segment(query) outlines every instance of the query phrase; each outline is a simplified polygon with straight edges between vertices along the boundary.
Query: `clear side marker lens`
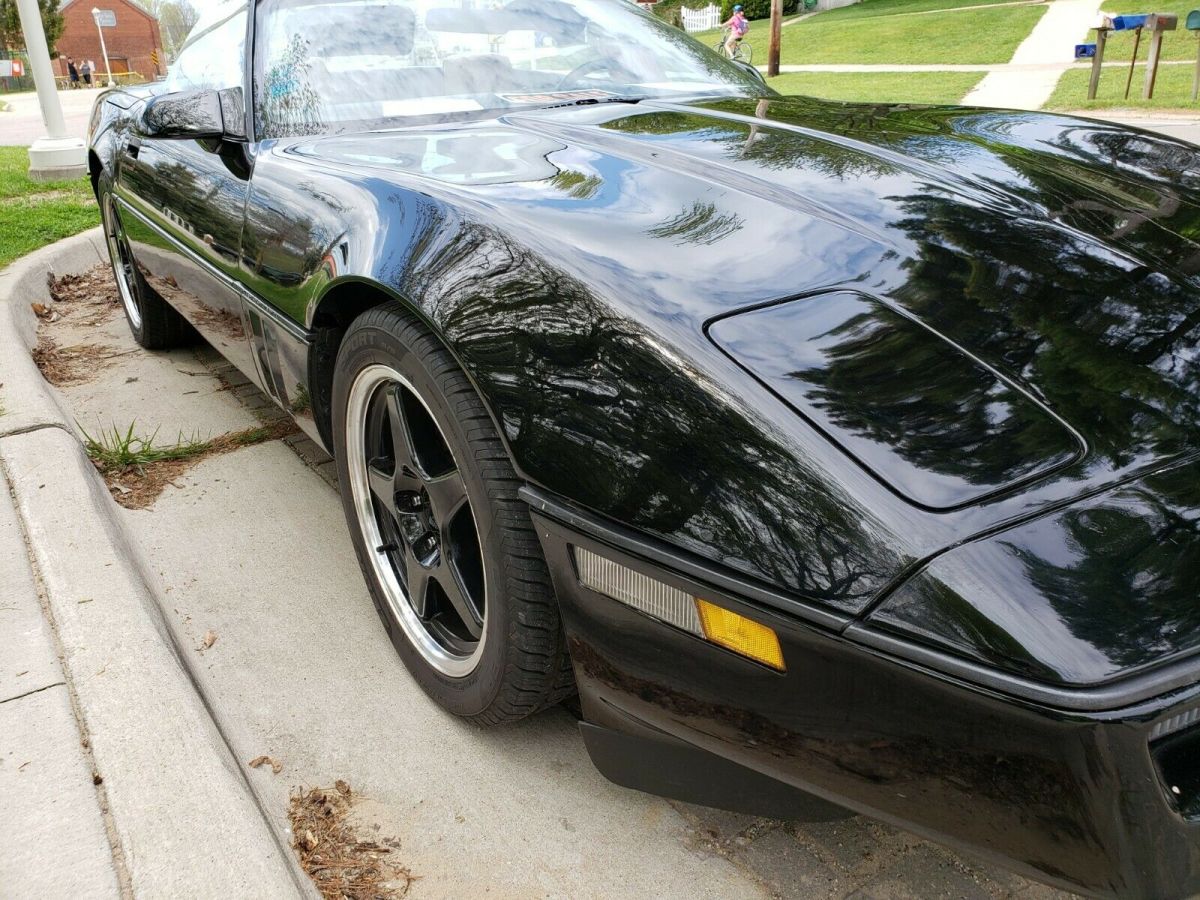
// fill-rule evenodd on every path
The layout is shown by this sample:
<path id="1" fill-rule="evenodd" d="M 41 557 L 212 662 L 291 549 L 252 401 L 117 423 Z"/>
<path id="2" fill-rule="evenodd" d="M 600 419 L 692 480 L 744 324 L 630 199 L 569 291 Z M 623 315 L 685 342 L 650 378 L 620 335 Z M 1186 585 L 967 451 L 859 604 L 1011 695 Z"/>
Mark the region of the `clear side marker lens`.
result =
<path id="1" fill-rule="evenodd" d="M 781 671 L 786 669 L 777 635 L 771 628 L 670 585 L 666 584 L 589 550 L 576 546 L 574 552 L 579 580 L 583 585 L 661 621 L 674 626 L 741 655 Z"/>
<path id="2" fill-rule="evenodd" d="M 647 614 L 698 636 L 703 636 L 693 597 L 688 593 L 658 581 L 583 548 L 574 547 L 580 582 L 586 586 Z"/>

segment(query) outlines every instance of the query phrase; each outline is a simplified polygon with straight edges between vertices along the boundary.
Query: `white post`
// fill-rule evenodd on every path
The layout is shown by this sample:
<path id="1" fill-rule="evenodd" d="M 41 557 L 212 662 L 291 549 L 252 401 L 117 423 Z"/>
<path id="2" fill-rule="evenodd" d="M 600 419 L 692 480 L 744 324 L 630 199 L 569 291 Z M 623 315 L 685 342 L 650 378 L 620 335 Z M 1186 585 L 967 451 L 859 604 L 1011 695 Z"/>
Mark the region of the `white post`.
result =
<path id="1" fill-rule="evenodd" d="M 76 177 L 86 172 L 86 151 L 82 138 L 69 138 L 60 104 L 37 0 L 17 0 L 18 12 L 44 124 L 47 130 L 47 137 L 38 139 L 29 149 L 30 165 L 29 174 L 31 179 L 42 181 Z"/>
<path id="2" fill-rule="evenodd" d="M 109 60 L 103 35 L 103 29 L 100 23 L 100 18 L 101 9 L 93 7 L 92 11 L 93 17 L 97 27 L 102 50 L 102 54 L 105 64 L 107 79 L 107 87 L 114 87 Z"/>

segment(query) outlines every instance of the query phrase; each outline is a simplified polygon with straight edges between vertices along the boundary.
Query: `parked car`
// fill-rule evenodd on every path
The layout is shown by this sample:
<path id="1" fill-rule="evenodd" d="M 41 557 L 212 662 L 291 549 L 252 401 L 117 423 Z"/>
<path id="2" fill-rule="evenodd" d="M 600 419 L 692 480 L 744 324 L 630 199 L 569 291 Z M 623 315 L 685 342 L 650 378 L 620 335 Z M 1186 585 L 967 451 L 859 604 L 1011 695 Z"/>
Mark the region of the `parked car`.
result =
<path id="1" fill-rule="evenodd" d="M 411 676 L 447 711 L 490 725 L 521 718 L 579 693 L 584 741 L 598 767 L 617 783 L 695 802 L 778 816 L 870 815 L 1049 882 L 1094 895 L 1180 897 L 1200 891 L 1200 155 L 1193 145 L 1121 126 L 1041 113 L 780 98 L 758 77 L 623 1 L 515 0 L 490 8 L 423 0 L 265 0 L 221 6 L 198 23 L 165 83 L 106 92 L 89 125 L 90 169 L 132 335 L 148 350 L 174 346 L 199 331 L 335 456 L 349 530 L 378 612 Z"/>

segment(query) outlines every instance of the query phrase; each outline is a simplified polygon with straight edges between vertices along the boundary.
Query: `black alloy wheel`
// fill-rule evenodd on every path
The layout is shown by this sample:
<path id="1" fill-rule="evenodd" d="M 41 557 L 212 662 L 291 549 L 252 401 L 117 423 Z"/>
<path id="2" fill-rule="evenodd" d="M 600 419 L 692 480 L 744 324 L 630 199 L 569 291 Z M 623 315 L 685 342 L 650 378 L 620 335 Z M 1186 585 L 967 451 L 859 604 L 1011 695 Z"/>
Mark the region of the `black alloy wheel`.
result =
<path id="1" fill-rule="evenodd" d="M 406 631 L 431 666 L 450 676 L 468 674 L 485 642 L 486 582 L 479 538 L 462 473 L 433 415 L 402 375 L 386 365 L 373 365 L 359 374 L 353 389 L 347 427 L 362 431 L 362 448 L 355 439 L 347 443 L 360 455 L 349 471 L 360 504 L 360 523 L 375 546 L 373 553 L 395 600 Z"/>
<path id="2" fill-rule="evenodd" d="M 483 404 L 454 360 L 428 328 L 394 301 L 368 311 L 352 324 L 339 347 L 333 387 L 333 435 L 344 508 L 354 545 L 376 607 L 403 662 L 426 692 L 452 713 L 490 724 L 523 717 L 571 696 L 573 684 L 554 592 L 526 506 L 516 495 L 520 483 Z"/>
<path id="3" fill-rule="evenodd" d="M 145 349 L 169 349 L 189 342 L 195 334 L 185 319 L 148 285 L 138 266 L 129 237 L 123 223 L 118 202 L 112 190 L 111 180 L 102 174 L 97 184 L 97 196 L 101 212 L 102 226 L 115 281 L 130 330 L 136 342 Z"/>

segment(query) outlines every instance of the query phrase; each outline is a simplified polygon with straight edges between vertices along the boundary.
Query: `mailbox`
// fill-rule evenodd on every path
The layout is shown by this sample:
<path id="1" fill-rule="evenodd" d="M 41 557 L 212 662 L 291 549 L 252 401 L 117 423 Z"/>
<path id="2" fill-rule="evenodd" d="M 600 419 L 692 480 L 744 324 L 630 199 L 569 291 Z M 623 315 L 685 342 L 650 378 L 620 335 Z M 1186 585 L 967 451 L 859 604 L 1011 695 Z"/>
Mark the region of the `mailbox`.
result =
<path id="1" fill-rule="evenodd" d="M 1116 31 L 1131 30 L 1143 27 L 1148 17 L 1145 13 L 1137 15 L 1124 15 L 1112 17 L 1112 30 Z"/>
<path id="2" fill-rule="evenodd" d="M 1088 90 L 1088 100 L 1095 99 L 1099 82 L 1107 38 L 1110 32 L 1134 31 L 1134 43 L 1125 88 L 1125 97 L 1128 98 L 1143 30 L 1150 33 L 1151 44 L 1146 65 L 1143 99 L 1152 99 L 1160 58 L 1163 33 L 1178 29 L 1178 15 L 1162 13 L 1148 13 L 1111 16 L 1103 15 L 1093 29 L 1096 33 L 1096 45 L 1076 45 L 1075 58 L 1091 58 L 1093 63 Z M 1186 20 L 1188 29 L 1200 30 L 1200 9 L 1189 14 Z M 1198 58 L 1193 97 L 1200 86 L 1200 56 Z"/>

